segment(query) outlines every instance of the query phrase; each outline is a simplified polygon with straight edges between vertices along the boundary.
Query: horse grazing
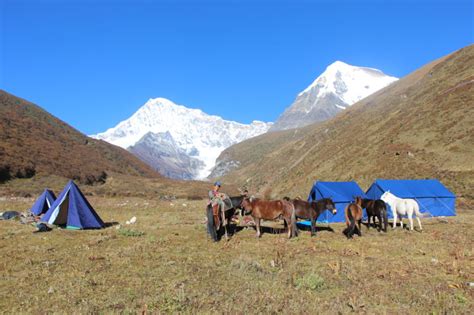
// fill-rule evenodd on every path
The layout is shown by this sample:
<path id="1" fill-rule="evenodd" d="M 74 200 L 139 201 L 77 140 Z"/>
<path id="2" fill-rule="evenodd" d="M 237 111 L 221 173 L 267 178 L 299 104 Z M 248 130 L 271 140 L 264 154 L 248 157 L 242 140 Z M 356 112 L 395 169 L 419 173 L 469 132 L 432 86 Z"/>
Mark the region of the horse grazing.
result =
<path id="1" fill-rule="evenodd" d="M 293 203 L 295 209 L 295 213 L 297 218 L 306 219 L 311 221 L 311 236 L 314 236 L 316 232 L 315 229 L 315 225 L 316 221 L 320 214 L 326 210 L 331 211 L 334 216 L 337 212 L 334 202 L 329 198 L 324 198 L 316 201 L 310 202 L 305 201 L 298 199 L 289 200 L 286 196 L 285 198 Z"/>
<path id="2" fill-rule="evenodd" d="M 407 214 L 410 225 L 410 230 L 413 230 L 413 220 L 412 218 L 414 214 L 419 224 L 420 230 L 422 229 L 420 218 L 430 216 L 430 213 L 421 213 L 419 210 L 419 206 L 417 202 L 413 199 L 405 199 L 399 198 L 394 195 L 387 190 L 381 197 L 382 200 L 389 204 L 392 210 L 392 214 L 394 219 L 393 224 L 393 228 L 396 228 L 397 218 L 398 214 L 400 217 L 400 224 L 403 228 L 402 216 Z"/>
<path id="3" fill-rule="evenodd" d="M 362 236 L 361 231 L 362 209 L 362 197 L 356 197 L 355 202 L 350 204 L 346 206 L 345 210 L 346 228 L 343 232 L 349 240 L 356 231 L 359 236 Z M 357 227 L 355 226 L 357 222 Z"/>
<path id="4" fill-rule="evenodd" d="M 261 219 L 268 220 L 273 220 L 283 218 L 288 229 L 288 238 L 297 236 L 297 231 L 295 209 L 291 202 L 284 200 L 267 201 L 254 198 L 245 198 L 242 202 L 241 206 L 245 210 L 246 214 L 250 214 L 254 220 L 257 232 L 257 237 L 261 237 L 260 224 Z"/>
<path id="5" fill-rule="evenodd" d="M 367 226 L 370 230 L 370 221 L 372 217 L 374 225 L 376 225 L 375 221 L 375 217 L 377 217 L 379 222 L 378 229 L 379 233 L 382 229 L 382 223 L 383 225 L 383 232 L 387 232 L 388 219 L 387 214 L 387 210 L 386 205 L 384 201 L 379 199 L 375 200 L 363 198 L 362 201 L 361 207 L 366 209 L 367 214 L 368 218 L 368 224 Z"/>

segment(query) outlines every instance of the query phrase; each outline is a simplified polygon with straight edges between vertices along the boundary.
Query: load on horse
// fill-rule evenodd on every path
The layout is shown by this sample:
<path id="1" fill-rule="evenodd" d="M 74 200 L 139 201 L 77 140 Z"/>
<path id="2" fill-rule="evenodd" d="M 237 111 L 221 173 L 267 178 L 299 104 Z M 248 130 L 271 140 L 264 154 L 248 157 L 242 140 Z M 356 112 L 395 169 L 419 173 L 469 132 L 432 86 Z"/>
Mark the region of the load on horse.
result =
<path id="1" fill-rule="evenodd" d="M 209 191 L 209 201 L 206 212 L 207 218 L 207 229 L 209 234 L 214 241 L 218 241 L 222 228 L 226 239 L 228 239 L 228 227 L 230 218 L 234 215 L 235 211 L 240 208 L 242 201 L 246 195 L 231 197 L 223 193 L 219 192 L 221 186 L 221 182 L 215 182 L 212 190 Z"/>

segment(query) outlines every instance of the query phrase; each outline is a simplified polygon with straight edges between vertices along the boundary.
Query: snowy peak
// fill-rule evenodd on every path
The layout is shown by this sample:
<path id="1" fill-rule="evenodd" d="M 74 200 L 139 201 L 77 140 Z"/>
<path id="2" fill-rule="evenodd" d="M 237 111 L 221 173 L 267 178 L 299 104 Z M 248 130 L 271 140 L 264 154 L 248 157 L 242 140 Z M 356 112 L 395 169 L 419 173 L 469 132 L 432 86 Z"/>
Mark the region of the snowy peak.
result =
<path id="1" fill-rule="evenodd" d="M 209 115 L 198 109 L 193 109 L 177 104 L 165 98 L 156 98 L 149 100 L 128 119 L 119 123 L 116 127 L 109 129 L 92 137 L 104 140 L 127 149 L 133 146 L 149 133 L 153 133 L 163 139 L 163 133 L 167 132 L 174 141 L 179 149 L 203 162 L 203 166 L 196 178 L 203 178 L 207 176 L 214 165 L 216 159 L 220 153 L 229 146 L 268 131 L 272 124 L 256 121 L 248 125 L 226 120 L 214 115 Z M 147 140 L 154 138 L 148 135 Z"/>
<path id="2" fill-rule="evenodd" d="M 360 100 L 399 79 L 385 75 L 382 71 L 373 68 L 352 66 L 341 61 L 336 61 L 327 67 L 326 69 L 317 79 L 297 96 L 301 96 L 316 88 L 318 89 L 318 96 L 324 96 L 324 94 L 333 93 L 340 97 L 346 103 L 351 105 Z"/>
<path id="3" fill-rule="evenodd" d="M 398 79 L 384 74 L 382 71 L 373 68 L 352 66 L 341 61 L 336 61 L 327 67 L 325 71 L 312 82 L 307 88 L 300 92 L 292 105 L 286 109 L 271 129 L 272 130 L 290 129 L 304 126 L 313 123 L 326 120 L 334 116 L 340 111 L 385 87 Z"/>

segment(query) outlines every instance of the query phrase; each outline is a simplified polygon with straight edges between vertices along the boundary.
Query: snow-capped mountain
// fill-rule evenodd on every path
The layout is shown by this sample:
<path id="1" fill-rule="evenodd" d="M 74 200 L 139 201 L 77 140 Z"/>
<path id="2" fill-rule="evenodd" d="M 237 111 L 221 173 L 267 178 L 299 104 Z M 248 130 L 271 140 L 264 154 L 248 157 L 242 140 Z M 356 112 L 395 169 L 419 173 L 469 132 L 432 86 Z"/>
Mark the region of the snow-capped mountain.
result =
<path id="1" fill-rule="evenodd" d="M 183 152 L 188 155 L 190 163 L 203 162 L 195 164 L 198 168 L 193 177 L 197 179 L 205 178 L 210 172 L 219 154 L 226 148 L 234 144 L 268 131 L 272 124 L 254 120 L 250 125 L 225 120 L 218 116 L 209 115 L 198 109 L 192 109 L 174 103 L 164 98 L 156 98 L 148 101 L 128 119 L 119 123 L 116 127 L 111 128 L 104 132 L 91 136 L 122 147 L 134 152 L 146 162 L 150 163 L 149 158 L 153 156 L 158 159 L 166 159 L 175 166 L 183 162 Z M 144 152 L 144 147 L 153 147 L 154 152 Z M 176 144 L 176 151 L 170 148 Z M 185 166 L 183 173 L 189 172 Z M 161 169 L 156 165 L 152 165 L 156 169 Z M 136 150 L 141 151 L 138 155 Z M 178 171 L 174 168 L 173 172 Z"/>
<path id="2" fill-rule="evenodd" d="M 326 120 L 334 116 L 339 112 L 366 97 L 385 87 L 398 79 L 384 74 L 379 70 L 371 68 L 352 66 L 340 61 L 337 61 L 327 67 L 325 71 L 311 84 L 304 90 L 300 92 L 291 106 L 287 108 L 270 130 L 279 130 L 295 128 Z"/>
<path id="3" fill-rule="evenodd" d="M 171 178 L 189 180 L 195 178 L 198 174 L 200 169 L 205 166 L 203 162 L 196 158 L 188 155 L 185 150 L 181 149 L 174 140 L 170 133 L 168 131 L 163 133 L 156 133 L 148 132 L 135 144 L 127 149 L 143 161 L 152 167 L 161 174 L 167 177 Z"/>

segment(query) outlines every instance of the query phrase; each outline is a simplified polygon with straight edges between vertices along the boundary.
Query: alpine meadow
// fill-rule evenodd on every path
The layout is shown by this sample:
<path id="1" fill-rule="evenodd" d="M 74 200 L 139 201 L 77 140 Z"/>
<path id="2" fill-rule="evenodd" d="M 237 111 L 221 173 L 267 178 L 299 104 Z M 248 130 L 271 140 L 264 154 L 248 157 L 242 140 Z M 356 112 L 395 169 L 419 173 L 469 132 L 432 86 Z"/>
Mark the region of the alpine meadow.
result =
<path id="1" fill-rule="evenodd" d="M 8 314 L 132 314 L 263 314 L 471 314 L 474 307 L 474 44 L 472 1 L 264 1 L 72 1 L 5 1 L 0 4 L 0 249 L 0 312 Z"/>

